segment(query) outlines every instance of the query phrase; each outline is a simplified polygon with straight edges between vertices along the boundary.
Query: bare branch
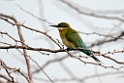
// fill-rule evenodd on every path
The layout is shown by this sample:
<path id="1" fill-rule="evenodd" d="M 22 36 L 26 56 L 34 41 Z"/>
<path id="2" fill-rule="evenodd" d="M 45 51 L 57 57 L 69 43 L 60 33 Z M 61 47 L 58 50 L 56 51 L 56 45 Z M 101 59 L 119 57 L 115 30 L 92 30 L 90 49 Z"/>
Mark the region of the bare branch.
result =
<path id="1" fill-rule="evenodd" d="M 120 37 L 124 36 L 124 31 L 120 32 L 121 34 L 119 36 L 115 37 L 110 35 L 106 35 L 95 32 L 91 33 L 87 33 L 79 31 L 77 32 L 88 35 L 92 35 L 95 34 L 100 36 L 109 37 L 115 39 L 119 39 L 124 40 L 124 39 Z"/>
<path id="2" fill-rule="evenodd" d="M 20 46 L 14 45 L 16 46 L 0 46 L 0 49 L 10 49 L 14 48 L 19 49 L 23 49 L 35 51 L 44 51 L 54 53 L 63 52 L 67 52 L 70 56 L 70 57 L 78 59 L 76 58 L 78 57 L 73 57 L 75 56 L 71 54 L 67 51 L 65 50 L 67 49 L 54 50 L 42 48 L 33 48 L 29 46 Z M 94 53 L 98 53 L 97 54 L 109 59 L 119 64 L 124 64 L 124 62 L 118 61 L 115 59 L 111 57 L 105 55 L 109 54 L 120 53 L 124 53 L 124 49 L 122 50 L 110 52 L 104 53 L 103 54 L 98 51 L 94 51 L 89 49 L 79 48 L 76 49 L 70 49 L 70 51 L 75 50 L 89 50 Z M 81 58 L 80 55 L 79 58 Z"/>
<path id="3" fill-rule="evenodd" d="M 61 2 L 65 3 L 67 5 L 71 8 L 78 12 L 78 13 L 83 14 L 89 16 L 100 18 L 112 20 L 115 20 L 122 21 L 123 23 L 124 19 L 118 17 L 108 16 L 96 14 L 92 12 L 93 13 L 88 13 L 80 10 L 80 9 L 76 7 L 72 4 L 69 2 L 65 0 L 61 0 Z"/>
<path id="4" fill-rule="evenodd" d="M 6 32 L 4 32 L 0 31 L 1 34 L 5 34 L 6 35 L 16 42 L 21 42 L 22 44 L 22 41 L 17 40 L 10 35 Z"/>
<path id="5" fill-rule="evenodd" d="M 61 61 L 67 58 L 68 58 L 68 56 L 64 56 L 58 59 L 55 59 L 47 61 L 42 67 L 44 69 L 45 68 L 50 64 L 56 62 Z M 37 73 L 40 72 L 41 69 L 36 69 L 38 70 L 33 71 L 33 73 Z"/>
<path id="6" fill-rule="evenodd" d="M 70 78 L 66 79 L 68 78 L 58 79 L 54 79 L 54 82 L 61 82 L 59 81 L 63 82 L 62 81 L 64 82 L 67 81 L 65 82 L 70 81 L 77 81 L 82 82 L 83 80 L 83 82 L 89 79 L 93 78 L 97 78 L 99 76 L 103 77 L 106 76 L 114 75 L 123 74 L 124 72 L 123 71 L 120 71 L 116 72 L 110 72 L 97 74 L 92 75 L 83 77 L 84 78 Z M 35 77 L 35 79 L 40 80 L 45 82 L 49 82 L 49 80 L 37 77 Z"/>
<path id="7" fill-rule="evenodd" d="M 8 68 L 4 62 L 0 59 L 1 66 L 4 68 L 10 78 L 11 78 L 12 82 L 15 82 L 13 76 L 12 78 L 10 71 L 9 73 Z"/>
<path id="8" fill-rule="evenodd" d="M 32 13 L 24 9 L 18 4 L 17 5 L 22 11 L 26 13 L 39 20 L 49 24 L 53 24 L 51 23 L 45 19 L 42 19 L 36 16 Z"/>
<path id="9" fill-rule="evenodd" d="M 111 39 L 106 40 L 102 39 L 103 40 L 96 40 L 98 41 L 94 43 L 89 46 L 90 47 L 97 46 L 95 45 L 100 45 L 111 42 L 116 41 L 120 39 L 124 39 L 120 37 L 124 36 L 124 31 L 122 31 L 121 34 L 116 37 L 115 37 Z"/>
<path id="10" fill-rule="evenodd" d="M 12 82 L 12 80 L 6 76 L 1 74 L 0 73 L 0 77 L 4 78 L 5 79 L 10 82 Z"/>
<path id="11" fill-rule="evenodd" d="M 19 73 L 30 83 L 30 79 L 22 72 L 21 71 L 21 70 L 16 68 L 12 68 L 8 66 L 0 59 L 1 66 L 5 69 L 11 79 L 12 79 L 11 82 L 15 83 L 14 78 L 10 75 L 11 73 L 7 70 L 10 69 L 8 70 L 13 70 L 14 72 L 18 72 Z M 4 78 L 10 80 L 8 78 L 4 77 Z"/>
<path id="12" fill-rule="evenodd" d="M 29 58 L 41 69 L 39 70 L 43 70 L 42 71 L 52 83 L 54 83 L 54 82 L 50 77 L 43 69 L 34 59 L 29 56 Z"/>
<path id="13" fill-rule="evenodd" d="M 27 53 L 25 49 L 23 49 L 24 55 L 25 61 L 26 59 L 28 73 L 30 80 L 31 80 L 30 83 L 33 83 L 32 75 L 30 65 L 29 59 L 27 57 Z M 4 14 L 0 14 L 0 18 L 1 16 L 4 17 L 4 20 L 8 21 L 7 18 L 8 20 L 8 18 L 12 20 L 17 24 L 19 24 L 19 23 L 15 17 L 13 16 L 6 15 Z M 25 46 L 24 40 L 21 30 L 20 25 L 17 25 L 17 28 L 20 39 L 20 41 L 23 41 L 21 42 L 22 46 Z M 6 17 L 7 19 L 5 19 Z M 11 23 L 11 22 L 10 21 L 10 23 Z"/>

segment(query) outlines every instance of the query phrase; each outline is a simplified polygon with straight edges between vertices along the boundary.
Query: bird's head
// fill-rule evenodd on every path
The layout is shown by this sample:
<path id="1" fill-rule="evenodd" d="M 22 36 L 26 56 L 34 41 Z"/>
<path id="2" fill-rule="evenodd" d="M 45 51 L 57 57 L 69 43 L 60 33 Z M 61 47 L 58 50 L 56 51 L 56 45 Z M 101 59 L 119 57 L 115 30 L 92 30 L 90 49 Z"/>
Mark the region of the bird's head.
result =
<path id="1" fill-rule="evenodd" d="M 63 31 L 67 30 L 70 26 L 69 24 L 65 22 L 62 22 L 57 25 L 49 25 L 53 27 L 57 27 L 59 31 Z"/>

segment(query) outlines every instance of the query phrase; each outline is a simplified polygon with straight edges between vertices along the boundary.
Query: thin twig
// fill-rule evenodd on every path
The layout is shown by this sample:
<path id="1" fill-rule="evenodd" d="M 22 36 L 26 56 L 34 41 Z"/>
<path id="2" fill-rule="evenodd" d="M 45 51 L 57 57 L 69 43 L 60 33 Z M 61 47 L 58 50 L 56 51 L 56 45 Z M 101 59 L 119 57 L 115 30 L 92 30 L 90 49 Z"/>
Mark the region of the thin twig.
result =
<path id="1" fill-rule="evenodd" d="M 7 73 L 10 78 L 11 78 L 12 82 L 15 82 L 13 76 L 12 78 L 10 71 L 9 73 L 8 68 L 4 62 L 0 59 L 1 66 L 3 66 L 3 67 Z"/>
<path id="2" fill-rule="evenodd" d="M 42 71 L 52 83 L 54 83 L 54 82 L 50 77 L 43 69 L 34 59 L 29 56 L 29 58 L 41 69 L 39 70 L 43 70 Z"/>
<path id="3" fill-rule="evenodd" d="M 20 9 L 21 10 L 26 13 L 39 20 L 49 24 L 53 24 L 51 23 L 45 19 L 42 19 L 38 17 L 32 13 L 24 9 L 18 4 L 17 5 Z"/>

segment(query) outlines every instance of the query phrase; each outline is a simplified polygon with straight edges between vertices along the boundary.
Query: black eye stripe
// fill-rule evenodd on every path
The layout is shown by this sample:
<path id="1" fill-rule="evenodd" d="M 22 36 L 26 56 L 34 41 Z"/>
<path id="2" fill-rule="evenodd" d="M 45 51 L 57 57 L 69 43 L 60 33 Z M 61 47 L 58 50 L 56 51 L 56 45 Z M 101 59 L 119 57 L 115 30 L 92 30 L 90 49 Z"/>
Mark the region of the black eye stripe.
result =
<path id="1" fill-rule="evenodd" d="M 68 27 L 66 26 L 57 26 L 60 27 Z"/>

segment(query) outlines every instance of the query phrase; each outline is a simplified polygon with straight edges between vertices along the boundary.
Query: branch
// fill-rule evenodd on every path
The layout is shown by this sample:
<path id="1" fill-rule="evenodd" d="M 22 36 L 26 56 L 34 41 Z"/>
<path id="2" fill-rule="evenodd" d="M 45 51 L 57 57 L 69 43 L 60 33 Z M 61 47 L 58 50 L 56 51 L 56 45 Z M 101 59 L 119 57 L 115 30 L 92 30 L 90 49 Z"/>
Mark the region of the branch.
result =
<path id="1" fill-rule="evenodd" d="M 12 82 L 12 80 L 6 76 L 1 74 L 0 73 L 0 77 L 4 78 L 5 79 L 10 82 Z"/>
<path id="2" fill-rule="evenodd" d="M 49 64 L 53 63 L 64 60 L 64 59 L 68 58 L 68 56 L 64 56 L 58 59 L 56 59 L 50 60 L 45 63 L 44 64 L 42 67 L 43 69 L 47 67 Z M 36 69 L 38 70 L 33 71 L 33 73 L 37 73 L 40 72 L 41 69 Z"/>
<path id="3" fill-rule="evenodd" d="M 43 69 L 34 59 L 29 56 L 29 58 L 41 69 L 39 70 L 43 70 L 42 71 L 52 83 L 54 83 L 54 82 L 50 77 Z"/>
<path id="4" fill-rule="evenodd" d="M 70 56 L 70 57 L 74 58 L 78 59 L 76 58 L 81 58 L 81 56 L 77 57 L 76 57 L 68 52 L 67 49 L 54 50 L 42 48 L 33 48 L 29 46 L 16 46 L 18 45 L 12 46 L 13 45 L 9 46 L 0 46 L 0 49 L 23 49 L 35 51 L 44 51 L 54 53 L 63 52 L 67 52 Z M 109 51 L 106 53 L 100 53 L 99 51 L 95 51 L 91 50 L 90 51 L 96 54 L 97 52 L 97 54 L 109 59 L 119 64 L 124 64 L 124 62 L 118 61 L 115 59 L 111 57 L 105 55 L 109 54 L 122 53 L 124 53 L 124 48 L 123 50 L 119 50 L 119 51 L 114 50 L 113 52 L 109 52 Z M 77 50 L 79 51 L 80 50 L 88 50 L 90 49 L 78 48 L 74 48 L 76 49 L 71 49 L 68 51 Z"/>
<path id="5" fill-rule="evenodd" d="M 80 10 L 79 8 L 74 6 L 74 5 L 69 2 L 65 0 L 62 0 L 60 1 L 67 5 L 71 8 L 78 12 L 78 13 L 90 16 L 100 18 L 106 19 L 115 20 L 122 21 L 123 23 L 124 19 L 118 17 L 108 16 L 96 14 L 92 12 L 93 13 L 88 13 Z"/>
<path id="6" fill-rule="evenodd" d="M 30 83 L 30 79 L 22 72 L 21 71 L 21 70 L 16 68 L 12 68 L 6 65 L 5 62 L 4 62 L 0 59 L 1 66 L 5 69 L 6 69 L 7 73 L 8 72 L 8 74 L 12 74 L 9 72 L 8 71 L 8 69 L 11 70 L 15 71 L 13 72 L 18 72 L 19 73 Z M 10 75 L 9 76 L 10 78 L 14 79 L 11 77 L 10 76 Z M 13 80 L 11 82 L 15 83 Z M 5 79 L 7 79 L 6 77 Z M 9 80 L 9 79 L 8 78 L 8 80 Z"/>
<path id="7" fill-rule="evenodd" d="M 39 20 L 45 22 L 49 24 L 53 24 L 51 23 L 45 19 L 42 19 L 36 16 L 32 13 L 24 9 L 18 4 L 17 5 L 20 9 L 21 10 L 26 13 Z"/>
<path id="8" fill-rule="evenodd" d="M 61 81 L 65 82 L 69 81 L 67 82 L 72 81 L 76 81 L 83 82 L 81 81 L 85 82 L 83 81 L 93 78 L 97 78 L 99 75 L 101 77 L 106 76 L 119 74 L 123 74 L 124 72 L 123 71 L 120 71 L 116 72 L 110 72 L 98 74 L 90 75 L 91 76 L 86 76 L 82 78 L 70 78 L 66 79 L 68 78 L 58 79 L 54 79 L 54 82 L 58 82 L 60 81 L 63 82 Z M 40 80 L 45 82 L 49 82 L 49 80 L 37 77 L 35 77 L 35 79 Z"/>
<path id="9" fill-rule="evenodd" d="M 109 37 L 115 39 L 120 39 L 124 40 L 124 39 L 120 37 L 124 36 L 124 31 L 120 32 L 121 34 L 119 36 L 115 37 L 110 35 L 106 35 L 95 32 L 89 33 L 78 31 L 80 33 L 88 35 L 92 35 L 95 34 L 99 36 Z"/>
<path id="10" fill-rule="evenodd" d="M 11 79 L 11 82 L 15 82 L 13 76 L 12 78 L 10 71 L 9 73 L 8 68 L 4 62 L 0 59 L 1 66 L 4 68 L 8 75 Z"/>
<path id="11" fill-rule="evenodd" d="M 4 32 L 0 31 L 1 34 L 5 34 L 6 35 L 16 42 L 19 42 L 24 43 L 21 41 L 17 40 L 6 32 Z"/>
<path id="12" fill-rule="evenodd" d="M 24 55 L 24 57 L 26 61 L 28 74 L 29 76 L 30 81 L 31 79 L 30 83 L 33 83 L 32 75 L 31 70 L 29 59 L 26 57 L 28 56 L 26 51 L 27 50 L 23 49 Z M 6 15 L 4 14 L 0 14 L 0 18 L 2 15 L 2 19 L 5 19 L 7 22 L 9 18 L 10 19 L 16 23 L 14 24 L 19 24 L 19 23 L 15 17 L 13 16 Z M 18 34 L 19 34 L 20 41 L 23 41 L 21 42 L 22 46 L 25 46 L 24 40 L 20 26 L 21 25 L 17 25 Z M 10 23 L 12 23 L 11 21 Z M 7 18 L 7 19 L 6 20 L 6 18 Z"/>
<path id="13" fill-rule="evenodd" d="M 110 43 L 108 42 L 116 41 L 120 39 L 123 39 L 124 41 L 124 39 L 120 37 L 124 36 L 124 31 L 122 31 L 120 35 L 116 37 L 112 38 L 114 39 L 104 40 L 106 39 L 100 40 L 96 40 L 98 41 L 89 46 L 90 47 L 96 46 L 97 45 L 101 45 L 105 43 Z"/>

